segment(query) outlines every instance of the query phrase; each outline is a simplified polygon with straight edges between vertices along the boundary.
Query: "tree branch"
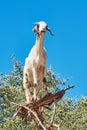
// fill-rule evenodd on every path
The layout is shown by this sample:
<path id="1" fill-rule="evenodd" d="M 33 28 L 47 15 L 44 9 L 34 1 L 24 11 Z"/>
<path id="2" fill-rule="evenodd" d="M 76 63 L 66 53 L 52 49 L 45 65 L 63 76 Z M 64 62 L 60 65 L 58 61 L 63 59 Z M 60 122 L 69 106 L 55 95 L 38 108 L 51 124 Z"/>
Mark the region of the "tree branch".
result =
<path id="1" fill-rule="evenodd" d="M 27 122 L 27 118 L 28 116 L 32 117 L 32 118 L 35 122 L 38 129 L 39 130 L 53 130 L 50 128 L 54 127 L 58 129 L 56 130 L 60 130 L 59 125 L 58 125 L 54 123 L 54 119 L 56 114 L 56 105 L 57 107 L 56 103 L 62 98 L 66 91 L 67 90 L 68 90 L 74 87 L 75 86 L 68 86 L 68 87 L 58 92 L 53 94 L 51 93 L 49 93 L 46 95 L 41 99 L 36 102 L 37 101 L 32 101 L 32 103 L 27 103 L 29 104 L 22 105 L 12 102 L 9 103 L 19 106 L 18 107 L 16 113 L 13 115 L 14 119 L 17 115 L 21 116 L 22 120 Z M 53 112 L 50 123 L 47 125 L 46 125 L 47 127 L 45 128 L 44 124 L 43 126 L 43 122 L 42 111 L 43 113 L 42 109 L 43 107 L 52 110 L 48 107 L 46 106 L 50 106 L 53 102 L 54 104 Z"/>

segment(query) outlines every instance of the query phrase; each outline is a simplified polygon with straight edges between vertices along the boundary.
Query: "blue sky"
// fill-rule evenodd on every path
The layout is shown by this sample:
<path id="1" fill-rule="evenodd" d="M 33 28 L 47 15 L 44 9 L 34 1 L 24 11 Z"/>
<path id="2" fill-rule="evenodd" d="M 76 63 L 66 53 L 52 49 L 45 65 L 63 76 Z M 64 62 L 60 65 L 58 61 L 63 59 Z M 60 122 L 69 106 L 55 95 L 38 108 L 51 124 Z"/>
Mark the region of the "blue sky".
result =
<path id="1" fill-rule="evenodd" d="M 15 54 L 17 60 L 21 61 L 23 65 L 25 60 L 25 59 L 33 45 L 34 45 L 36 37 L 32 31 L 33 25 L 34 27 L 33 22 L 41 21 L 45 21 L 48 24 L 52 31 L 55 35 L 54 37 L 50 36 L 49 32 L 46 33 L 44 46 L 45 46 L 47 53 L 47 66 L 48 68 L 51 64 L 52 65 L 54 73 L 59 74 L 60 74 L 62 78 L 67 77 L 71 78 L 70 79 L 69 83 L 74 84 L 75 84 L 76 87 L 72 90 L 65 95 L 67 95 L 72 97 L 77 96 L 83 96 L 81 95 L 87 96 L 87 64 L 87 1 L 85 0 L 72 0 L 74 1 L 66 0 L 43 0 L 45 1 L 37 0 L 31 0 L 33 1 L 25 0 L 27 1 L 21 0 L 14 0 L 16 1 L 8 0 L 2 0 L 4 1 L 0 1 L 0 61 L 0 72 L 6 74 L 11 70 L 13 69 L 13 65 L 10 59 L 11 55 Z"/>

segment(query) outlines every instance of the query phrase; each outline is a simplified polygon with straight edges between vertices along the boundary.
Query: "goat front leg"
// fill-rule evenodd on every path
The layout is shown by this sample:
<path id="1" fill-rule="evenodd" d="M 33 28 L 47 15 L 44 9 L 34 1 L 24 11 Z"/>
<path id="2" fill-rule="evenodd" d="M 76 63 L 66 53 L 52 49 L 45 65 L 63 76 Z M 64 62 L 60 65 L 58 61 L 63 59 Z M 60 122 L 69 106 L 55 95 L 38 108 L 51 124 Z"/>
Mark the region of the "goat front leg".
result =
<path id="1" fill-rule="evenodd" d="M 45 68 L 44 73 L 43 84 L 44 86 L 45 94 L 48 94 L 48 92 L 46 84 L 46 70 Z"/>
<path id="2" fill-rule="evenodd" d="M 34 99 L 35 101 L 37 98 L 37 87 L 38 83 L 37 78 L 37 71 L 34 67 L 33 69 L 33 73 L 34 85 L 34 97 L 33 95 Z"/>
<path id="3" fill-rule="evenodd" d="M 26 87 L 25 89 L 25 93 L 26 99 L 28 103 L 32 102 L 33 98 L 30 92 L 29 88 Z"/>
<path id="4" fill-rule="evenodd" d="M 48 92 L 46 84 L 46 77 L 44 77 L 43 81 L 44 91 L 45 89 L 45 94 L 48 94 Z"/>

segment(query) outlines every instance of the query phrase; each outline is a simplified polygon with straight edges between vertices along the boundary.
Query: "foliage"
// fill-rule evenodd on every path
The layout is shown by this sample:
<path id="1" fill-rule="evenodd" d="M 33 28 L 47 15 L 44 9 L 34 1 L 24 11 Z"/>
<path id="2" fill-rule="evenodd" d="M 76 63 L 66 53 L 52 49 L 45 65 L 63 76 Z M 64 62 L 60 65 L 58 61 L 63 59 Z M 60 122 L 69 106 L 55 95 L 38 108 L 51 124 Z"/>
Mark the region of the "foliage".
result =
<path id="1" fill-rule="evenodd" d="M 65 130 L 63 129 L 70 130 L 86 130 L 87 126 L 87 99 L 86 97 L 82 97 L 84 98 L 78 99 L 75 103 L 75 100 L 69 99 L 63 99 L 59 104 L 57 108 L 57 114 L 55 120 L 58 124 L 60 121 L 60 124 L 61 130 Z"/>
<path id="2" fill-rule="evenodd" d="M 23 72 L 23 67 L 21 66 L 21 62 L 17 61 L 14 56 L 12 56 L 12 60 L 14 64 L 13 66 L 13 70 L 10 72 L 8 72 L 10 73 L 6 75 L 0 74 L 0 80 L 1 78 L 0 82 L 0 86 L 2 87 L 3 86 L 10 86 L 21 87 L 22 86 Z"/>
<path id="3" fill-rule="evenodd" d="M 23 73 L 23 68 L 21 65 L 21 63 L 15 60 L 13 60 L 14 62 L 14 68 L 9 74 L 5 75 L 2 75 L 1 73 L 0 80 L 0 86 L 1 84 L 0 91 L 0 130 L 36 130 L 34 123 L 32 119 L 29 119 L 29 125 L 23 124 L 22 120 L 18 117 L 15 119 L 13 119 L 13 115 L 17 106 L 16 105 L 12 105 L 11 102 L 14 102 L 19 104 L 23 104 L 26 102 L 24 92 L 22 85 Z M 56 111 L 55 122 L 56 123 L 60 125 L 60 129 L 63 130 L 86 130 L 87 126 L 87 97 L 83 97 L 80 99 L 74 99 L 64 98 L 59 102 L 58 103 Z M 65 84 L 64 80 L 60 80 L 53 72 L 51 69 L 47 69 L 47 85 L 50 92 L 54 92 L 54 90 L 59 90 L 61 84 Z M 50 110 L 45 109 L 44 112 L 45 117 L 44 124 L 48 123 L 50 120 L 50 115 L 52 114 Z M 51 108 L 52 110 L 52 106 L 50 106 Z M 42 91 L 41 93 L 43 93 Z"/>

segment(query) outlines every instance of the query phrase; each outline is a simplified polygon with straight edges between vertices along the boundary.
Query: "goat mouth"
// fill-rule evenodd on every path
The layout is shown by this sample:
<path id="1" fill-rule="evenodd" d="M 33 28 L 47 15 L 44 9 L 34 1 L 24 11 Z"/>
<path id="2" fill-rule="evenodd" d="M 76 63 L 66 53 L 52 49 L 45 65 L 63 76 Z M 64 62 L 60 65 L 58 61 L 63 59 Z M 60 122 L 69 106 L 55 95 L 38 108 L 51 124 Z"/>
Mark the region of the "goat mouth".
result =
<path id="1" fill-rule="evenodd" d="M 47 31 L 44 30 L 40 31 L 45 33 Z"/>

